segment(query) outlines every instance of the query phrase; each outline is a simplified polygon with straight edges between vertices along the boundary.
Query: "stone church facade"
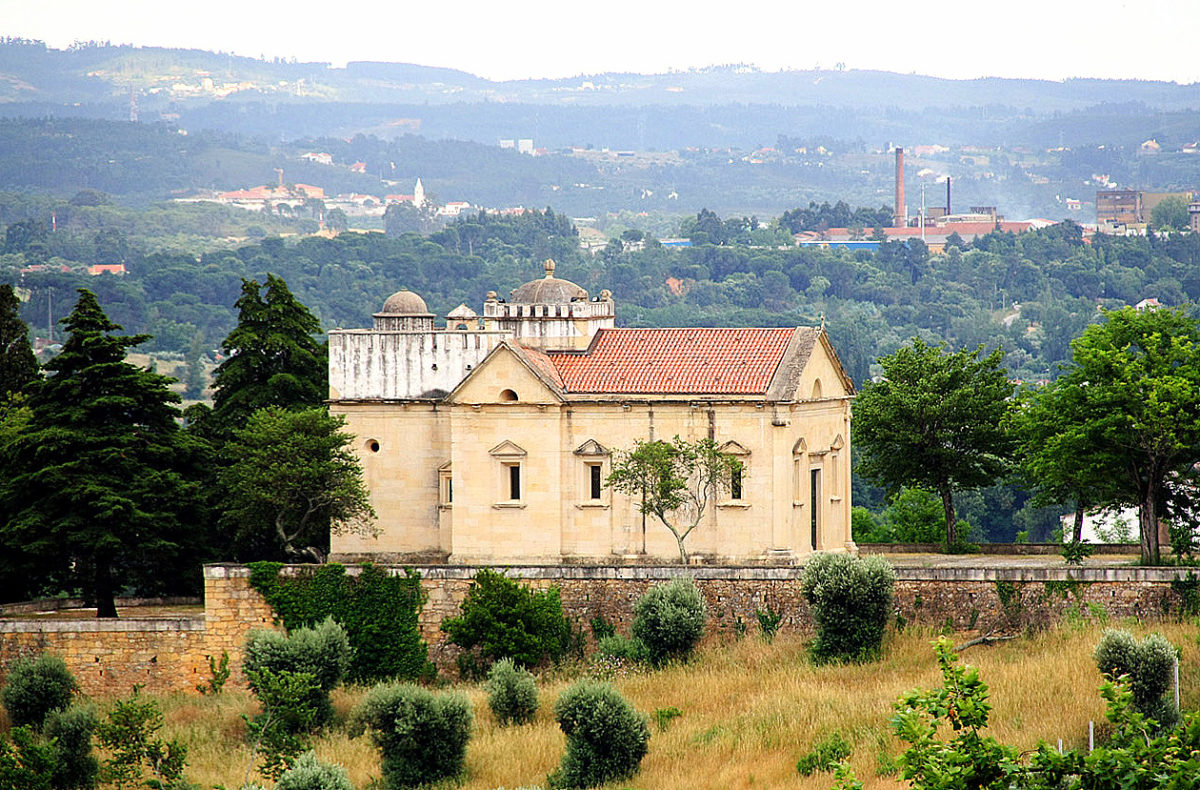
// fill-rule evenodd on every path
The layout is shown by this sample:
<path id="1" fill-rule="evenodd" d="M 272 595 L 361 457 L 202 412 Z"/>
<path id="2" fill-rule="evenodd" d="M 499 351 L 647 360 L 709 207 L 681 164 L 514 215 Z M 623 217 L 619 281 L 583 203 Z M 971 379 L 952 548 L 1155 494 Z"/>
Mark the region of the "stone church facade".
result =
<path id="1" fill-rule="evenodd" d="M 712 504 L 686 543 L 694 561 L 739 564 L 791 564 L 813 551 L 850 551 L 850 402 L 855 392 L 822 327 L 617 329 L 613 296 L 607 291 L 593 298 L 580 286 L 554 276 L 553 261 L 546 261 L 546 277 L 519 287 L 505 301 L 490 291 L 480 316 L 463 304 L 438 324 L 419 295 L 403 290 L 388 299 L 371 329 L 330 332 L 330 411 L 343 415 L 355 439 L 381 532 L 377 537 L 334 535 L 332 560 L 410 563 L 559 564 L 679 561 L 671 533 L 651 516 L 642 517 L 637 502 L 605 485 L 616 452 L 632 449 L 635 440 L 708 437 L 745 464 L 741 484 Z"/>

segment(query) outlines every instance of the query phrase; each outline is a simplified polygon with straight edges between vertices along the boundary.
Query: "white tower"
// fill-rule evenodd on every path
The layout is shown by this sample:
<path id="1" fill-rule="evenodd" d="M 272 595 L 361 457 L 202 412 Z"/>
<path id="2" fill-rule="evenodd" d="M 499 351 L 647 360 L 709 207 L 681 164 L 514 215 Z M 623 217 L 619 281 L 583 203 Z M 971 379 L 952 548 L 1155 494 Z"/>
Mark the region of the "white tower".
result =
<path id="1" fill-rule="evenodd" d="M 418 178 L 415 185 L 413 193 L 413 205 L 418 208 L 424 207 L 426 201 L 425 191 L 420 178 Z"/>

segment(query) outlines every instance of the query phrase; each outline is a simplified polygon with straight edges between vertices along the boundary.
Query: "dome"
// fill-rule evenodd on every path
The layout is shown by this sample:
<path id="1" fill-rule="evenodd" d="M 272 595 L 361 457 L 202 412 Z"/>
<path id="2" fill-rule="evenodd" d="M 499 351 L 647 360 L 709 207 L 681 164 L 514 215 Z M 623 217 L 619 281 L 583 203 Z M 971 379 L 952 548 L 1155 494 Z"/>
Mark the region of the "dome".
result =
<path id="1" fill-rule="evenodd" d="M 392 315 L 431 316 L 424 300 L 417 294 L 406 289 L 402 289 L 391 295 L 385 302 L 380 314 Z"/>
<path id="2" fill-rule="evenodd" d="M 555 266 L 553 259 L 547 259 L 544 265 L 546 273 L 545 278 L 526 283 L 511 292 L 510 302 L 529 304 L 565 304 L 575 300 L 588 300 L 588 292 L 578 285 L 567 280 L 555 278 L 553 274 Z"/>

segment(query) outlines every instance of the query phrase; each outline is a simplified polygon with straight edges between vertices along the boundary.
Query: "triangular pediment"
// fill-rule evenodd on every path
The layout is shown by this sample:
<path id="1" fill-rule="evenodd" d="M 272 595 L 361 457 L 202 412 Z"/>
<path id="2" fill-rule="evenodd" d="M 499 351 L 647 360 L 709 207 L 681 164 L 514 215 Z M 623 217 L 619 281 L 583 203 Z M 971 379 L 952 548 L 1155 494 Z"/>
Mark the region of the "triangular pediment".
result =
<path id="1" fill-rule="evenodd" d="M 452 461 L 447 461 L 441 465 L 437 468 L 439 472 L 447 472 L 452 470 Z"/>
<path id="2" fill-rule="evenodd" d="M 844 441 L 840 433 L 835 438 L 831 444 L 831 450 L 837 451 L 842 449 L 844 446 Z"/>
<path id="3" fill-rule="evenodd" d="M 562 403 L 563 398 L 544 372 L 532 365 L 524 351 L 511 347 L 507 341 L 494 348 L 479 365 L 474 368 L 446 399 L 452 404 L 491 404 L 528 403 L 545 405 Z"/>
<path id="4" fill-rule="evenodd" d="M 735 440 L 730 440 L 719 446 L 718 451 L 724 454 L 739 456 L 746 456 L 750 454 L 750 450 Z"/>
<path id="5" fill-rule="evenodd" d="M 607 456 L 611 455 L 610 451 L 602 445 L 593 439 L 589 439 L 574 450 L 574 455 L 587 456 Z"/>
<path id="6" fill-rule="evenodd" d="M 793 455 L 800 455 L 807 452 L 807 444 L 805 439 L 801 436 L 795 443 L 792 449 Z"/>
<path id="7" fill-rule="evenodd" d="M 498 457 L 523 457 L 527 455 L 526 451 L 522 448 L 509 440 L 505 440 L 491 449 L 488 454 Z"/>

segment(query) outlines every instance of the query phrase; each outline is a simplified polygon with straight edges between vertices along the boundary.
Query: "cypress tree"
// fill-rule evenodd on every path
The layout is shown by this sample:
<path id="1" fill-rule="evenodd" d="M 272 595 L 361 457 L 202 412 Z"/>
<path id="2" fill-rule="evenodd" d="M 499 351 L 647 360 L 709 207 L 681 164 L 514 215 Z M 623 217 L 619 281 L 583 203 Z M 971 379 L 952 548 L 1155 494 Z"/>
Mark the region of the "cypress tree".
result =
<path id="1" fill-rule="evenodd" d="M 10 394 L 22 392 L 39 377 L 39 367 L 29 341 L 28 327 L 19 315 L 20 304 L 13 288 L 9 283 L 0 284 L 0 401 Z"/>
<path id="2" fill-rule="evenodd" d="M 168 390 L 169 379 L 125 362 L 126 350 L 148 339 L 146 335 L 127 336 L 114 333 L 121 329 L 106 316 L 93 293 L 81 288 L 79 301 L 64 322 L 68 335 L 61 353 L 46 365 L 47 376 L 30 397 L 31 420 L 25 431 L 5 448 L 10 475 L 0 483 L 0 504 L 7 519 L 2 534 L 7 545 L 19 547 L 25 561 L 52 582 L 67 589 L 82 588 L 95 601 L 99 617 L 116 617 L 115 590 L 130 583 L 170 585 L 184 577 L 183 569 L 198 562 L 199 486 L 188 479 L 186 464 L 196 457 L 196 446 L 177 426 L 179 396 Z"/>

